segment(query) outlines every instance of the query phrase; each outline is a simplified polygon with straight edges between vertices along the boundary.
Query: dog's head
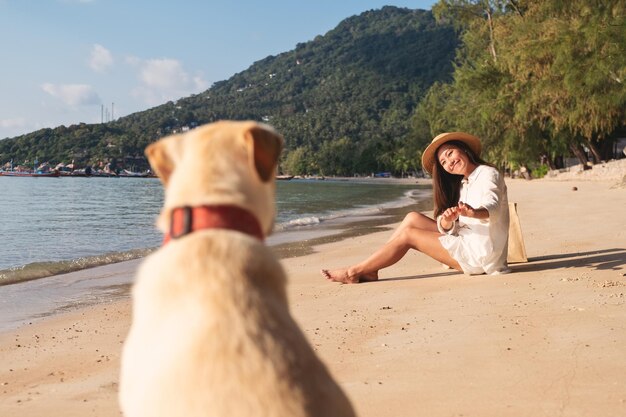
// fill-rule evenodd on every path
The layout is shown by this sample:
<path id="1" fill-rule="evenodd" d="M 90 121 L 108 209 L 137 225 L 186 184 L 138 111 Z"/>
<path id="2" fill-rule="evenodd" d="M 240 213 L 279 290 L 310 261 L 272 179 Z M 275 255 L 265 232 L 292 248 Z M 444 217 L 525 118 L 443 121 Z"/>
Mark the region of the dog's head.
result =
<path id="1" fill-rule="evenodd" d="M 283 144 L 283 138 L 269 126 L 253 122 L 220 121 L 202 126 L 183 134 L 170 136 L 153 143 L 146 148 L 146 155 L 153 169 L 165 186 L 165 205 L 158 222 L 159 227 L 165 232 L 169 224 L 171 209 L 183 206 L 222 205 L 232 205 L 246 209 L 256 216 L 266 236 L 271 233 L 274 224 L 275 208 L 275 180 L 276 168 Z"/>

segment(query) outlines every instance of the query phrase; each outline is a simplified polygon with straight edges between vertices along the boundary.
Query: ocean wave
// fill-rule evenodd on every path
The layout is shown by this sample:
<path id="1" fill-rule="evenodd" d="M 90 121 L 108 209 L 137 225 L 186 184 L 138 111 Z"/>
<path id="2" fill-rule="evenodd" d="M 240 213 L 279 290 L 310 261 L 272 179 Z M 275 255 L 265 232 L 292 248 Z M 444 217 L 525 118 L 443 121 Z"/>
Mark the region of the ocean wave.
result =
<path id="1" fill-rule="evenodd" d="M 138 249 L 122 252 L 114 252 L 96 256 L 85 257 L 69 260 L 46 262 L 36 262 L 21 266 L 2 270 L 0 270 L 0 286 L 12 284 L 72 272 L 94 267 L 131 260 L 147 256 L 155 250 L 154 248 L 149 248 L 145 249 Z"/>
<path id="2" fill-rule="evenodd" d="M 374 205 L 366 205 L 354 207 L 349 209 L 333 211 L 317 216 L 307 215 L 283 221 L 276 224 L 276 231 L 284 231 L 295 228 L 311 226 L 314 226 L 327 221 L 353 217 L 373 216 L 382 213 L 387 210 L 409 206 L 429 195 L 429 191 L 421 189 L 412 189 L 406 191 L 403 196 L 398 199 Z"/>
<path id="3" fill-rule="evenodd" d="M 297 218 L 281 224 L 280 223 L 279 228 L 287 229 L 287 228 L 299 226 L 309 226 L 319 224 L 321 221 L 320 217 L 312 216 L 307 217 Z"/>
<path id="4" fill-rule="evenodd" d="M 0 270 L 0 286 L 6 285 L 68 273 L 99 266 L 140 258 L 149 255 L 157 248 L 145 248 L 119 252 L 111 252 L 100 255 L 81 257 L 76 259 L 40 262 L 35 262 L 2 270 Z M 355 219 L 366 216 L 373 216 L 383 214 L 386 210 L 408 206 L 428 196 L 430 190 L 412 189 L 404 192 L 403 196 L 394 200 L 374 205 L 364 205 L 342 210 L 330 211 L 322 214 L 318 213 L 304 214 L 300 217 L 294 216 L 281 219 L 280 212 L 277 221 L 275 231 L 277 232 L 317 226 L 321 223 L 337 219 L 345 219 L 349 222 L 351 217 Z"/>

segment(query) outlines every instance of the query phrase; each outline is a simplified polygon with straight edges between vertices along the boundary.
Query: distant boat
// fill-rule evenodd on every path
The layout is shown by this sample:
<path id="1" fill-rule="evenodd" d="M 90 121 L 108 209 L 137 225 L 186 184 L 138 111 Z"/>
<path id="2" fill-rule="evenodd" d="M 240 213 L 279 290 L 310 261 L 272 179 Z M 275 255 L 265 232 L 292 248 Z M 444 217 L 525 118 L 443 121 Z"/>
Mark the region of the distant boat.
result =
<path id="1" fill-rule="evenodd" d="M 96 177 L 112 177 L 117 178 L 118 176 L 119 175 L 113 172 L 100 171 L 96 171 L 92 173 L 91 176 Z"/>
<path id="2" fill-rule="evenodd" d="M 85 167 L 87 168 L 78 169 L 74 169 L 74 170 L 70 172 L 69 176 L 76 177 L 88 177 L 92 176 L 93 171 L 91 167 Z"/>
<path id="3" fill-rule="evenodd" d="M 34 172 L 14 171 L 0 171 L 0 176 L 15 177 L 59 177 L 60 175 L 58 171 L 42 172 Z"/>
<path id="4" fill-rule="evenodd" d="M 277 175 L 276 178 L 276 180 L 290 180 L 294 178 L 294 176 L 292 175 Z"/>
<path id="5" fill-rule="evenodd" d="M 139 178 L 154 178 L 156 177 L 153 173 L 149 171 L 143 172 L 135 172 L 124 169 L 123 171 L 118 174 L 118 177 Z"/>

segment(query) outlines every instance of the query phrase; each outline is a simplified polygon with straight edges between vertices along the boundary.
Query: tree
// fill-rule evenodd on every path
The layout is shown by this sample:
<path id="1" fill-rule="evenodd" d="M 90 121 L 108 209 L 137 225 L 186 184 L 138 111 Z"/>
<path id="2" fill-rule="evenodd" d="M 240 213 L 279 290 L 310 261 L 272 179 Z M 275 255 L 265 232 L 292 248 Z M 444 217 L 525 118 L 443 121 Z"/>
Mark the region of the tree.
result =
<path id="1" fill-rule="evenodd" d="M 504 0 L 441 0 L 432 7 L 433 15 L 440 21 L 450 21 L 458 30 L 462 30 L 470 29 L 466 32 L 467 36 L 476 32 L 482 33 L 486 30 L 488 37 L 488 49 L 494 64 L 498 62 L 498 51 L 497 53 L 495 22 L 499 15 L 505 14 L 510 9 L 515 10 L 521 17 L 522 11 L 518 1 Z M 470 41 L 470 35 L 465 39 L 466 43 Z"/>
<path id="2" fill-rule="evenodd" d="M 35 149 L 42 147 L 54 162 L 67 161 L 77 154 L 86 161 L 117 157 L 122 165 L 125 155 L 141 155 L 148 144 L 185 126 L 190 127 L 223 119 L 264 121 L 274 126 L 285 138 L 284 168 L 314 172 L 322 167 L 330 173 L 352 174 L 393 168 L 393 163 L 382 161 L 382 155 L 402 148 L 410 130 L 410 116 L 428 88 L 436 81 L 449 81 L 453 70 L 452 61 L 459 39 L 450 25 L 438 25 L 430 11 L 385 7 L 381 10 L 371 10 L 344 20 L 335 28 L 309 42 L 301 43 L 293 50 L 259 60 L 243 71 L 215 84 L 206 91 L 127 116 L 106 124 L 60 127 L 44 140 L 34 133 L 0 142 L 0 154 L 10 159 L 12 142 L 19 142 L 15 149 L 22 155 L 33 157 Z M 318 151 L 343 137 L 350 146 L 351 158 L 342 159 L 341 165 L 332 166 L 316 156 Z"/>
<path id="3" fill-rule="evenodd" d="M 511 27 L 509 43 L 520 46 L 507 55 L 507 67 L 518 84 L 530 85 L 529 94 L 523 97 L 525 110 L 529 109 L 529 119 L 543 127 L 548 127 L 557 133 L 566 132 L 570 134 L 570 149 L 577 149 L 581 140 L 591 150 L 597 163 L 602 158 L 595 145 L 625 123 L 626 89 L 623 83 L 626 76 L 626 57 L 623 52 L 626 47 L 626 10 L 624 1 L 590 1 L 575 0 L 564 2 L 554 0 L 544 2 L 530 2 L 524 23 Z"/>
<path id="4" fill-rule="evenodd" d="M 325 142 L 321 145 L 319 150 L 316 155 L 316 160 L 322 175 L 332 175 L 347 176 L 354 172 L 353 159 L 355 152 L 355 146 L 348 138 L 344 137 L 339 139 Z"/>
<path id="5" fill-rule="evenodd" d="M 457 28 L 462 31 L 463 43 L 458 53 L 453 83 L 447 84 L 434 84 L 421 105 L 420 116 L 426 119 L 432 130 L 466 130 L 481 136 L 490 159 L 502 163 L 519 163 L 546 158 L 556 167 L 559 153 L 572 152 L 584 163 L 587 157 L 581 150 L 583 145 L 591 150 L 596 160 L 603 158 L 598 149 L 611 149 L 607 146 L 596 146 L 625 124 L 626 94 L 623 81 L 626 76 L 626 30 L 625 0 L 594 1 L 574 0 L 566 2 L 560 0 L 494 1 L 441 0 L 433 10 L 441 18 L 455 18 Z"/>
<path id="6" fill-rule="evenodd" d="M 311 150 L 305 147 L 299 147 L 287 154 L 280 166 L 281 171 L 294 175 L 306 175 L 310 173 L 311 163 Z"/>

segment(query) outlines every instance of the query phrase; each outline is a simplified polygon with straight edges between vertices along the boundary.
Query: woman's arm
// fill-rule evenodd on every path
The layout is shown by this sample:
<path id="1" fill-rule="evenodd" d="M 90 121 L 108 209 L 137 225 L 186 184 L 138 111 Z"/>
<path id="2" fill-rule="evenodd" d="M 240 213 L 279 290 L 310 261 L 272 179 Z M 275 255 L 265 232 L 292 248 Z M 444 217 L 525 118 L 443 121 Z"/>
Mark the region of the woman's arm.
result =
<path id="1" fill-rule="evenodd" d="M 451 207 L 443 211 L 442 214 L 437 218 L 437 222 L 438 228 L 441 233 L 450 233 L 454 228 L 459 215 L 457 207 Z"/>
<path id="2" fill-rule="evenodd" d="M 485 208 L 481 208 L 475 209 L 469 205 L 463 202 L 459 202 L 457 209 L 459 215 L 472 218 L 481 219 L 481 220 L 489 218 L 489 211 Z"/>
<path id="3" fill-rule="evenodd" d="M 484 167 L 472 185 L 471 193 L 474 195 L 471 200 L 474 206 L 470 206 L 467 202 L 459 202 L 458 206 L 458 210 L 462 216 L 473 218 L 480 220 L 487 221 L 496 214 L 501 203 L 502 194 L 506 192 L 506 188 L 501 187 L 502 180 L 500 174 L 496 169 L 489 167 Z"/>

